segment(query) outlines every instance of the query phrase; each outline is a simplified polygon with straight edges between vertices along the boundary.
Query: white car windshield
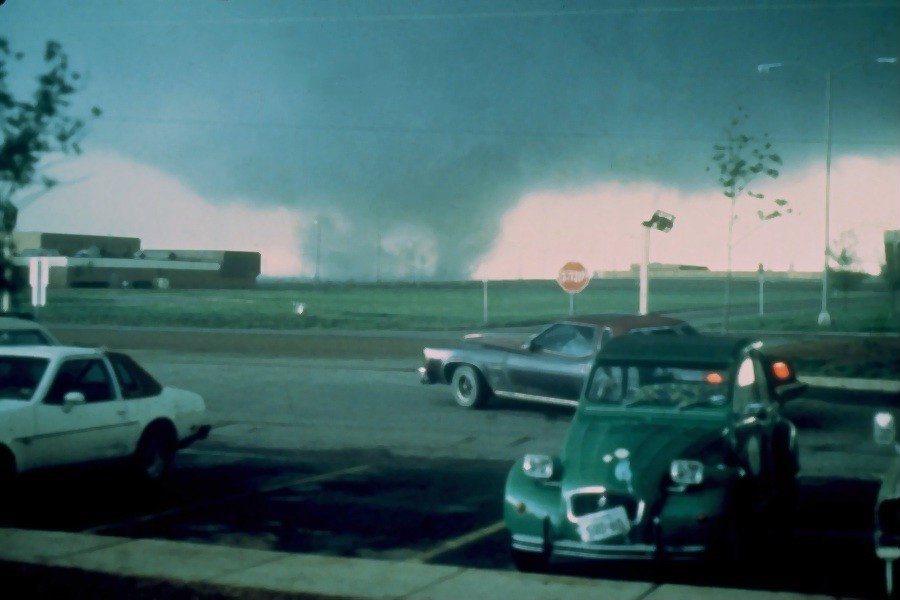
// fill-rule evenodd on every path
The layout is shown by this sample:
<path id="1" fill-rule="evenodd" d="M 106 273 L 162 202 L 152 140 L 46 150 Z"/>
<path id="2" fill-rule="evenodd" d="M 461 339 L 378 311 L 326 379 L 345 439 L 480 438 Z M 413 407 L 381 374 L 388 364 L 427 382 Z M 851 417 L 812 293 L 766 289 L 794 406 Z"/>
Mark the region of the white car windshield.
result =
<path id="1" fill-rule="evenodd" d="M 45 372 L 49 361 L 43 358 L 21 357 L 14 357 L 6 356 L 0 358 L 0 399 L 25 400 L 31 399 Z"/>

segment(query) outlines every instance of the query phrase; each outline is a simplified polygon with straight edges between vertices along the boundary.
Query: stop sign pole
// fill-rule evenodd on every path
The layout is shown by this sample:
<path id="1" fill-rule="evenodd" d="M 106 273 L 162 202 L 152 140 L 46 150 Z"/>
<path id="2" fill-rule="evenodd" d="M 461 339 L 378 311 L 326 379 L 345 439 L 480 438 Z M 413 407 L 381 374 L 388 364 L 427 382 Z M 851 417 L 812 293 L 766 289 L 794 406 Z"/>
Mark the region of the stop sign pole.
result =
<path id="1" fill-rule="evenodd" d="M 565 264 L 560 270 L 557 277 L 557 281 L 560 286 L 569 296 L 569 314 L 571 317 L 574 313 L 574 296 L 584 290 L 588 285 L 590 278 L 586 268 L 581 263 L 572 261 Z"/>

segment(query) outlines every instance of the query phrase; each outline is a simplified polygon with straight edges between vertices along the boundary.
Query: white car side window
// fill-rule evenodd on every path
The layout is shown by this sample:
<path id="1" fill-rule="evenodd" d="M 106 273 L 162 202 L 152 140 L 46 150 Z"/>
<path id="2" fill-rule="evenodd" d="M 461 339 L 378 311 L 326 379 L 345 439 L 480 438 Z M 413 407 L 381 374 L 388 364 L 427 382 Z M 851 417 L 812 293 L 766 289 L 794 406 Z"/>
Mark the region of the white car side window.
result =
<path id="1" fill-rule="evenodd" d="M 49 404 L 61 404 L 66 392 L 77 391 L 83 394 L 87 402 L 95 402 L 112 400 L 114 395 L 108 370 L 102 361 L 98 359 L 78 359 L 66 361 L 62 364 L 44 401 Z"/>

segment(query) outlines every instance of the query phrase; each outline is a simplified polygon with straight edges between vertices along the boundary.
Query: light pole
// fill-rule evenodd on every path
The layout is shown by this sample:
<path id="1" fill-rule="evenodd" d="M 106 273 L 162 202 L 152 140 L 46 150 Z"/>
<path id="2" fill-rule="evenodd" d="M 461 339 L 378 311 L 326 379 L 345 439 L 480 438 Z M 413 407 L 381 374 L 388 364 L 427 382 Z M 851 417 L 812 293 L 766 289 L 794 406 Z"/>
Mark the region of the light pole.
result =
<path id="1" fill-rule="evenodd" d="M 642 225 L 645 229 L 644 233 L 643 256 L 642 262 L 640 267 L 639 286 L 639 315 L 646 315 L 648 311 L 648 294 L 650 233 L 651 229 L 656 229 L 663 232 L 667 232 L 671 230 L 673 226 L 675 217 L 672 214 L 657 210 L 649 220 L 642 222 Z"/>
<path id="2" fill-rule="evenodd" d="M 825 104 L 826 122 L 825 161 L 826 171 L 825 178 L 824 219 L 825 223 L 824 232 L 824 248 L 821 299 L 821 308 L 817 321 L 819 326 L 829 327 L 832 321 L 827 307 L 828 295 L 828 262 L 831 254 L 830 247 L 830 178 L 832 147 L 832 85 L 834 76 L 843 71 L 862 64 L 854 61 L 836 69 L 828 68 L 825 72 Z M 814 69 L 803 64 L 775 62 L 759 64 L 757 69 L 760 74 L 767 74 L 773 70 L 789 65 L 797 66 L 818 72 Z M 881 64 L 894 64 L 898 61 L 896 57 L 877 57 L 874 62 Z"/>
<path id="3" fill-rule="evenodd" d="M 315 218 L 314 222 L 316 229 L 316 243 L 315 266 L 314 279 L 317 283 L 319 280 L 320 249 L 321 245 L 321 228 L 319 220 Z"/>

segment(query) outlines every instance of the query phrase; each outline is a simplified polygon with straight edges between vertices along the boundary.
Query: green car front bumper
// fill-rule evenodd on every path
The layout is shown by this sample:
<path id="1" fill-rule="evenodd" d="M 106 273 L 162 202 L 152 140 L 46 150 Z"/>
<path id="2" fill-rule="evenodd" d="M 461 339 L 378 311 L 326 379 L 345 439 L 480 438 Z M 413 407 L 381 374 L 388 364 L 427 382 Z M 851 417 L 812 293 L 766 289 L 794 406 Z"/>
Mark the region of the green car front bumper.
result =
<path id="1" fill-rule="evenodd" d="M 518 475 L 513 469 L 508 480 L 504 506 L 505 522 L 511 534 L 511 545 L 514 551 L 543 554 L 546 558 L 561 557 L 601 560 L 697 560 L 715 557 L 721 551 L 727 528 L 724 508 L 729 499 L 725 487 L 715 486 L 670 493 L 658 502 L 647 505 L 635 500 L 636 509 L 629 509 L 629 531 L 625 534 L 610 537 L 601 541 L 585 541 L 579 531 L 579 523 L 592 515 L 574 516 L 558 484 L 534 481 Z"/>

